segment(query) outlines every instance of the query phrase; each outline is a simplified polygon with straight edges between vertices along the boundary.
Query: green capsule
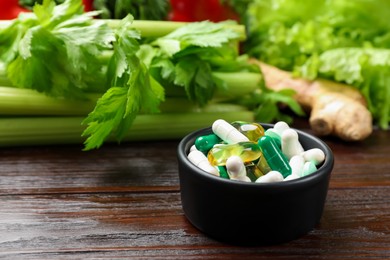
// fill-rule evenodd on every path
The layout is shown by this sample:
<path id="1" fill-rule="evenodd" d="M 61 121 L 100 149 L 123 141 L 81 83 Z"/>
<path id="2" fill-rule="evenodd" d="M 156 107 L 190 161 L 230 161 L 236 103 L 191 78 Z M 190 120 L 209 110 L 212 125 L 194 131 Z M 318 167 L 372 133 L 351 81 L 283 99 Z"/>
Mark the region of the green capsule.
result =
<path id="1" fill-rule="evenodd" d="M 264 135 L 272 137 L 280 149 L 281 145 L 281 136 L 275 131 L 273 131 L 275 130 L 271 128 L 266 130 Z"/>
<path id="2" fill-rule="evenodd" d="M 217 135 L 213 134 L 208 134 L 210 135 L 200 136 L 195 140 L 195 146 L 197 149 L 205 154 L 207 154 L 210 149 L 216 144 L 220 143 L 221 141 L 221 140 Z"/>
<path id="3" fill-rule="evenodd" d="M 231 179 L 230 178 L 228 174 L 225 166 L 217 166 L 218 172 L 219 170 L 220 177 L 227 179 Z"/>
<path id="4" fill-rule="evenodd" d="M 256 142 L 240 142 L 233 144 L 223 144 L 214 146 L 209 152 L 207 157 L 210 163 L 215 166 L 222 166 L 226 165 L 226 162 L 228 158 L 234 155 L 240 157 L 244 163 L 246 163 L 257 160 L 262 155 L 260 148 Z"/>
<path id="5" fill-rule="evenodd" d="M 259 139 L 258 143 L 265 158 L 268 164 L 272 170 L 277 171 L 278 171 L 282 174 L 284 178 L 291 174 L 292 170 L 289 164 L 288 160 L 284 155 L 276 143 L 271 137 L 267 136 L 264 136 Z"/>

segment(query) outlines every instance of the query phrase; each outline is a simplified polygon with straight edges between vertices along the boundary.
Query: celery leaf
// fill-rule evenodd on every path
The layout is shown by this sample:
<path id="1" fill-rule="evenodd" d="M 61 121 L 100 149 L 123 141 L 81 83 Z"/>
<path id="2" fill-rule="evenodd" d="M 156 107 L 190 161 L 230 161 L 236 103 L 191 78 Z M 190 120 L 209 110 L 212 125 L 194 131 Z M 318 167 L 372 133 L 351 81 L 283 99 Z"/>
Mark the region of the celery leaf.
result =
<path id="1" fill-rule="evenodd" d="M 233 47 L 239 39 L 239 34 L 223 24 L 204 21 L 198 22 L 190 23 L 177 29 L 168 35 L 159 38 L 145 47 L 141 48 L 141 56 L 148 57 L 148 62 L 152 71 L 160 70 L 160 76 L 170 84 L 184 88 L 186 94 L 189 100 L 201 106 L 206 105 L 208 101 L 212 98 L 216 88 L 223 83 L 216 81 L 212 75 L 212 71 L 217 71 L 226 66 L 238 68 L 238 64 L 243 64 L 238 58 L 238 51 Z M 145 54 L 145 50 L 150 50 L 151 47 L 155 49 L 153 52 L 154 57 Z"/>
<path id="2" fill-rule="evenodd" d="M 45 1 L 41 4 L 34 5 L 34 14 L 30 19 L 20 20 L 19 25 L 13 35 L 7 36 L 17 41 L 13 45 L 9 46 L 7 59 L 8 63 L 7 74 L 12 83 L 17 87 L 34 89 L 52 96 L 71 98 L 83 98 L 83 91 L 96 86 L 97 91 L 105 90 L 104 72 L 102 68 L 102 63 L 99 59 L 99 53 L 104 50 L 108 50 L 113 47 L 111 43 L 115 38 L 113 32 L 104 22 L 93 22 L 93 13 L 83 13 L 81 1 L 77 0 L 67 0 L 63 4 L 55 5 L 53 1 Z M 37 75 L 46 79 L 37 79 L 33 76 Z"/>
<path id="3" fill-rule="evenodd" d="M 164 90 L 162 86 L 152 78 L 146 65 L 138 58 L 137 53 L 139 46 L 138 40 L 140 37 L 139 33 L 130 27 L 132 20 L 128 17 L 122 21 L 121 25 L 115 34 L 116 40 L 114 43 L 114 53 L 111 58 L 107 72 L 111 87 L 98 101 L 95 108 L 82 123 L 88 125 L 82 136 L 89 136 L 85 142 L 85 150 L 88 150 L 100 147 L 106 139 L 112 132 L 118 141 L 124 138 L 137 115 L 141 113 L 158 113 L 160 102 L 164 100 Z"/>

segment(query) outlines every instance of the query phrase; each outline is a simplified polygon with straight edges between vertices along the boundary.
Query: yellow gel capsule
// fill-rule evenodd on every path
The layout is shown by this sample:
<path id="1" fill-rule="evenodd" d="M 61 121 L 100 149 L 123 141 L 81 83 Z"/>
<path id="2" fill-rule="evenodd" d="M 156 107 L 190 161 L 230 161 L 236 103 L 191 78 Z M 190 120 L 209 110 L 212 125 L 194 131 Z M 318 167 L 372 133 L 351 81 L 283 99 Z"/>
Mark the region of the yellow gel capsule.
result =
<path id="1" fill-rule="evenodd" d="M 263 154 L 262 154 L 259 159 L 256 165 L 259 170 L 264 174 L 266 174 L 271 171 L 271 169 L 266 160 Z"/>
<path id="2" fill-rule="evenodd" d="M 260 177 L 264 175 L 264 173 L 259 169 L 255 163 L 252 162 L 250 163 L 245 164 L 247 176 L 251 179 L 252 182 L 254 182 Z"/>
<path id="3" fill-rule="evenodd" d="M 232 144 L 218 145 L 213 147 L 209 152 L 207 157 L 210 163 L 215 166 L 222 166 L 226 165 L 227 159 L 232 156 L 239 156 L 244 163 L 247 163 L 258 159 L 262 154 L 260 148 L 256 142 L 240 142 L 238 143 Z"/>
<path id="4" fill-rule="evenodd" d="M 251 123 L 243 121 L 236 121 L 231 124 L 251 141 L 253 142 L 257 142 L 260 137 L 264 136 L 265 131 L 263 127 L 259 124 L 255 123 Z"/>

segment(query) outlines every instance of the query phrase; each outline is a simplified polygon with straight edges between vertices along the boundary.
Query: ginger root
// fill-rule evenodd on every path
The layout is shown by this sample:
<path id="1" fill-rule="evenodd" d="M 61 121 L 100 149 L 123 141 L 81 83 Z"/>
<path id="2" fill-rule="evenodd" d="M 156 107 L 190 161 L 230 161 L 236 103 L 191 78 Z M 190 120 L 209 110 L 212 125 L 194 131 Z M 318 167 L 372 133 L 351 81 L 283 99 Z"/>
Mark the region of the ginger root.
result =
<path id="1" fill-rule="evenodd" d="M 367 107 L 365 99 L 359 90 L 348 85 L 322 79 L 311 81 L 299 78 L 295 78 L 288 72 L 263 63 L 257 60 L 252 61 L 259 65 L 263 73 L 267 87 L 274 90 L 279 90 L 288 88 L 296 91 L 296 99 L 301 106 L 310 112 L 309 122 L 312 129 L 317 135 L 334 135 L 346 141 L 358 141 L 367 138 L 372 132 L 372 116 Z"/>

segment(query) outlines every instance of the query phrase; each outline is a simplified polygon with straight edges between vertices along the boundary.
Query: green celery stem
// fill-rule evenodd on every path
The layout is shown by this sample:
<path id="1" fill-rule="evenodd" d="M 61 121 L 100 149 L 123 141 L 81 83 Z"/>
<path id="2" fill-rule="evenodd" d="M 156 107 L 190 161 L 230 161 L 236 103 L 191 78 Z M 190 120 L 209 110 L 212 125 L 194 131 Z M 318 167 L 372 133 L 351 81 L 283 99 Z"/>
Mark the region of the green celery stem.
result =
<path id="1" fill-rule="evenodd" d="M 81 135 L 87 126 L 81 124 L 85 117 L 14 117 L 12 118 L 0 118 L 0 147 L 43 145 L 76 144 L 81 144 L 86 140 Z M 253 121 L 254 117 L 253 113 L 248 111 L 227 112 L 186 113 L 142 115 L 137 116 L 131 128 L 125 137 L 121 142 L 130 141 L 176 140 L 179 139 L 191 132 L 199 129 L 211 126 L 214 121 L 220 118 L 233 122 L 238 120 L 247 121 Z M 106 141 L 114 142 L 115 138 L 111 137 Z"/>
<path id="2" fill-rule="evenodd" d="M 187 24 L 187 22 L 163 21 L 141 20 L 133 20 L 133 27 L 138 30 L 139 30 L 143 38 L 149 37 L 154 38 L 160 37 L 168 34 L 182 26 Z M 236 24 L 225 24 L 226 28 L 230 28 L 240 35 L 239 41 L 240 40 L 242 41 L 246 39 L 246 33 L 244 25 Z M 107 19 L 103 20 L 108 24 L 108 26 L 114 29 L 119 27 L 121 20 L 117 19 Z"/>
<path id="3" fill-rule="evenodd" d="M 86 100 L 71 100 L 51 97 L 31 89 L 18 88 L 12 87 L 0 87 L 0 115 L 20 115 L 24 116 L 37 115 L 54 115 L 69 116 L 86 115 L 94 109 L 97 99 L 103 94 L 97 93 L 89 93 Z M 219 102 L 238 98 L 251 93 L 258 89 L 258 85 L 262 78 L 260 74 L 248 72 L 214 72 L 213 75 L 222 79 L 226 82 L 226 88 L 217 90 L 213 99 L 210 103 Z M 179 94 L 179 97 L 170 97 L 168 93 L 166 102 L 162 103 L 161 108 L 162 112 L 183 112 L 199 111 L 200 109 L 186 99 L 184 89 L 176 86 L 172 91 L 176 91 L 175 95 Z M 212 109 L 205 107 L 209 110 Z"/>
<path id="4" fill-rule="evenodd" d="M 166 35 L 180 27 L 188 23 L 185 22 L 163 21 L 142 20 L 135 20 L 133 23 L 133 27 L 138 30 L 139 30 L 143 38 L 147 37 L 154 38 L 160 37 Z M 246 35 L 245 26 L 238 24 L 226 24 L 225 26 L 237 32 L 240 36 L 240 40 L 246 40 Z M 121 20 L 119 19 L 104 19 L 108 26 L 114 29 L 119 28 Z M 0 29 L 5 28 L 10 25 L 12 21 L 8 20 L 2 20 L 0 23 Z"/>
<path id="5" fill-rule="evenodd" d="M 0 115 L 5 116 L 85 116 L 92 111 L 95 106 L 97 100 L 102 94 L 88 94 L 86 100 L 71 100 L 51 97 L 30 89 L 23 89 L 11 87 L 0 87 Z M 227 112 L 244 111 L 248 109 L 240 105 L 229 103 L 214 103 L 213 101 L 204 107 L 200 107 L 195 104 L 190 102 L 186 97 L 167 97 L 165 101 L 161 103 L 160 107 L 161 113 L 173 113 L 184 112 L 188 113 L 205 112 Z"/>
<path id="6" fill-rule="evenodd" d="M 235 99 L 238 97 L 253 93 L 258 89 L 260 84 L 262 80 L 262 76 L 260 73 L 248 72 L 213 72 L 213 75 L 225 81 L 226 83 L 226 89 L 217 89 L 215 96 L 218 97 L 228 99 Z"/>
<path id="7" fill-rule="evenodd" d="M 96 101 L 102 94 L 88 94 L 86 100 L 73 100 L 51 97 L 31 89 L 26 89 L 10 87 L 0 87 L 0 115 L 19 115 L 23 116 L 38 115 L 55 115 L 59 116 L 70 115 L 86 115 L 93 110 L 96 104 Z"/>

